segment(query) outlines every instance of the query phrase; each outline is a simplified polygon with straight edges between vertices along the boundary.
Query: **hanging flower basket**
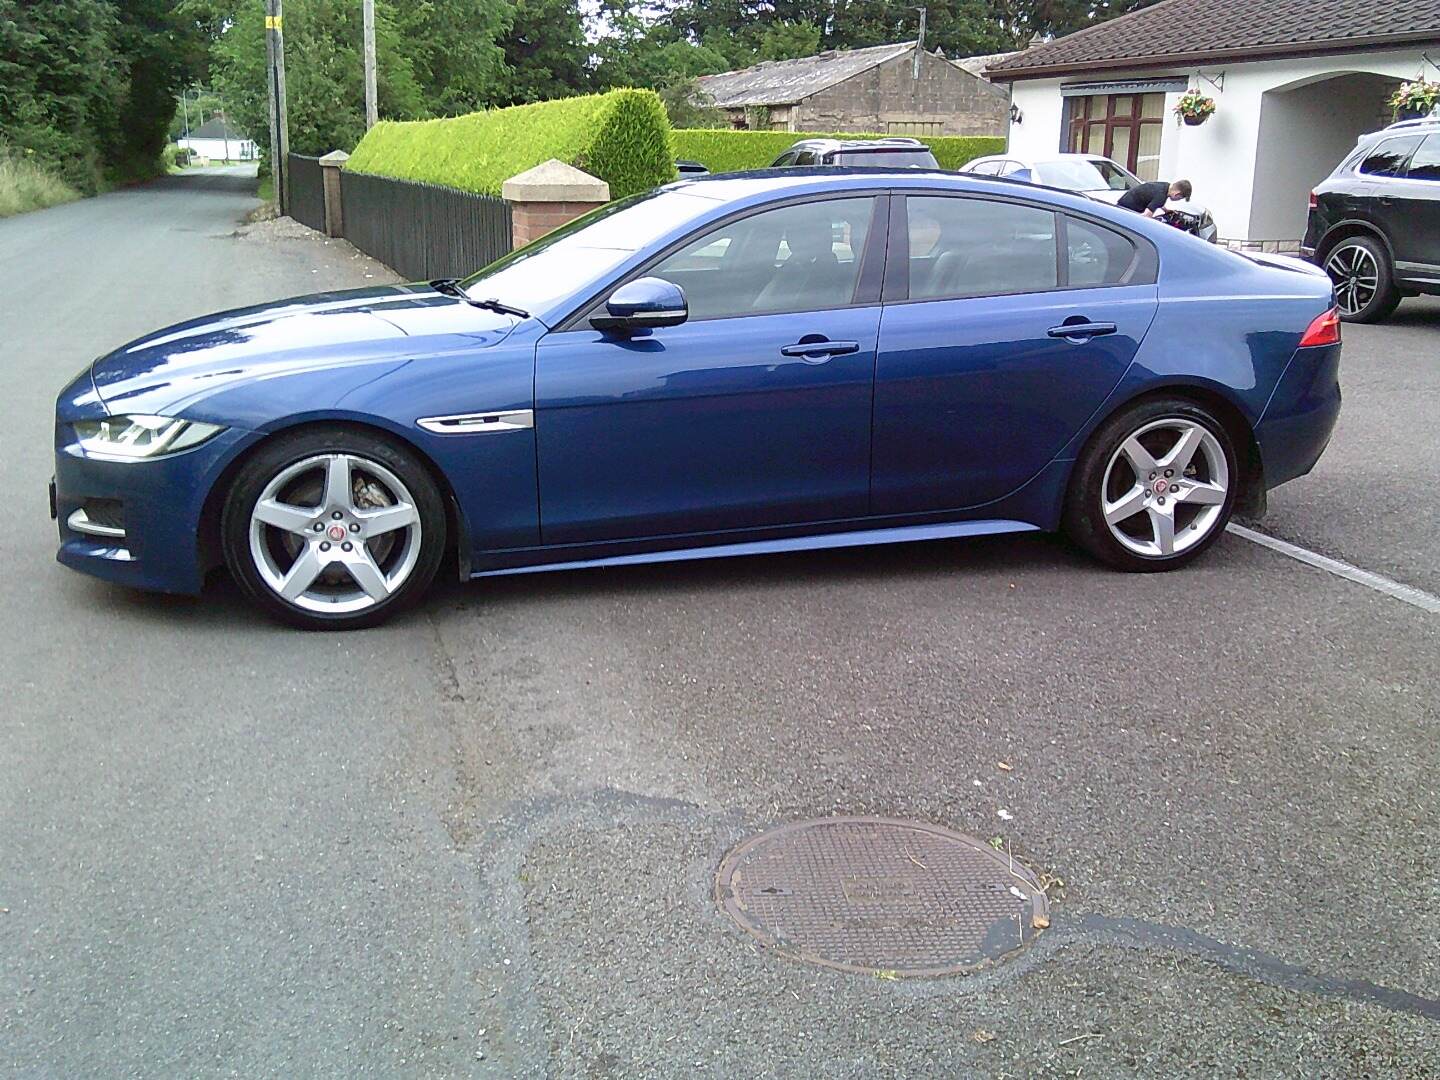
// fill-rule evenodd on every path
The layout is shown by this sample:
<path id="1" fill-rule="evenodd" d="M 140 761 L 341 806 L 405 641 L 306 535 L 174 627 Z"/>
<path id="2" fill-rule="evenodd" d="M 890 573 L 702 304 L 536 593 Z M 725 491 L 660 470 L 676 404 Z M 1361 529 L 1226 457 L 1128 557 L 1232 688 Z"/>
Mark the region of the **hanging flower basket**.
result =
<path id="1" fill-rule="evenodd" d="M 1389 102 L 1396 120 L 1417 118 L 1430 115 L 1440 101 L 1440 82 L 1431 82 L 1421 79 L 1402 84 L 1391 97 Z"/>
<path id="2" fill-rule="evenodd" d="M 1201 95 L 1198 91 L 1190 90 L 1181 96 L 1174 107 L 1174 111 L 1187 125 L 1198 126 L 1210 118 L 1216 112 L 1216 104 L 1213 98 Z"/>

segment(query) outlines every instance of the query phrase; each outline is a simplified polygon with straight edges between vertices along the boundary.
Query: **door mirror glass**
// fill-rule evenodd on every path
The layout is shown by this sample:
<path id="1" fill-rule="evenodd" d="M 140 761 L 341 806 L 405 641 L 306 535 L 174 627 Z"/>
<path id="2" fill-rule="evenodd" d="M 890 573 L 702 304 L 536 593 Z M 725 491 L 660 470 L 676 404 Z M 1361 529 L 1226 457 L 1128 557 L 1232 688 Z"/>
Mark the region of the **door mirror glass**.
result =
<path id="1" fill-rule="evenodd" d="M 686 296 L 680 286 L 657 277 L 643 277 L 619 286 L 606 301 L 606 313 L 593 315 L 590 322 L 596 329 L 622 331 L 673 326 L 686 322 L 689 314 Z"/>

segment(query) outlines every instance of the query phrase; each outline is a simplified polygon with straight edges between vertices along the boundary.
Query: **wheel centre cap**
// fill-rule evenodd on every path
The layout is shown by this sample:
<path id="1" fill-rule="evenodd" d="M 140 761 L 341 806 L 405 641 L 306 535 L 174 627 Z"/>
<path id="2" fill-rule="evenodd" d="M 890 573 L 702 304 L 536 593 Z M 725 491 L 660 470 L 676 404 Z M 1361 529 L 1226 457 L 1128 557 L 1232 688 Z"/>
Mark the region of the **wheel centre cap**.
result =
<path id="1" fill-rule="evenodd" d="M 343 525 L 337 524 L 333 524 L 328 528 L 327 533 L 330 540 L 335 541 L 341 541 L 345 539 L 346 535 L 346 530 Z"/>
<path id="2" fill-rule="evenodd" d="M 1171 485 L 1165 478 L 1160 478 L 1155 481 L 1153 486 L 1156 494 L 1163 494 L 1168 490 Z"/>

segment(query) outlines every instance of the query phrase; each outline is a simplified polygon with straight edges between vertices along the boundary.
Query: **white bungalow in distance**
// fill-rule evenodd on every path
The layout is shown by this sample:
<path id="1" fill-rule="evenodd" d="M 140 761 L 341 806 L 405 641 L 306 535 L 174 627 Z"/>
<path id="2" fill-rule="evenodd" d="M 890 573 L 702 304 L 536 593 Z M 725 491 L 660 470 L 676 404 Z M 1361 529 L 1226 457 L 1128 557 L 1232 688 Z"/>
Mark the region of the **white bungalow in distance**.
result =
<path id="1" fill-rule="evenodd" d="M 1393 0 L 1365 5 L 1345 0 L 1163 0 L 1158 4 L 1002 59 L 986 71 L 989 80 L 1012 88 L 1008 150 L 1026 158 L 1073 150 L 1108 155 L 1146 179 L 1191 179 L 1197 200 L 1211 209 L 1223 241 L 1274 251 L 1294 251 L 1305 230 L 1309 190 L 1329 174 L 1361 134 L 1381 128 L 1393 118 L 1386 101 L 1402 81 L 1440 78 L 1440 5 L 1433 0 Z M 1216 113 L 1200 126 L 1185 126 L 1172 107 L 1188 88 L 1215 99 Z"/>
<path id="2" fill-rule="evenodd" d="M 256 145 L 253 141 L 229 125 L 223 116 L 215 116 L 189 131 L 188 136 L 183 136 L 176 141 L 180 147 L 190 149 L 198 157 L 217 161 L 232 160 L 248 161 L 257 159 Z"/>

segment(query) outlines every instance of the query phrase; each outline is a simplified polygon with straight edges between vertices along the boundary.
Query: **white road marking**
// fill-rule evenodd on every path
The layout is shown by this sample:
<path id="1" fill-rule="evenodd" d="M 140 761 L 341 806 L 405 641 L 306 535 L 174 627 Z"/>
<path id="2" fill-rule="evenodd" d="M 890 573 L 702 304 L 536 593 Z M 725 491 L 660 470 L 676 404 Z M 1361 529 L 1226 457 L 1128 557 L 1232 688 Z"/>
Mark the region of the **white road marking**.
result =
<path id="1" fill-rule="evenodd" d="M 1355 566 L 1344 561 L 1316 553 L 1294 544 L 1231 522 L 1227 527 L 1229 532 L 1306 564 L 1361 585 L 1432 614 L 1440 614 L 1440 597 L 1418 588 L 1400 583 L 1384 576 Z"/>

